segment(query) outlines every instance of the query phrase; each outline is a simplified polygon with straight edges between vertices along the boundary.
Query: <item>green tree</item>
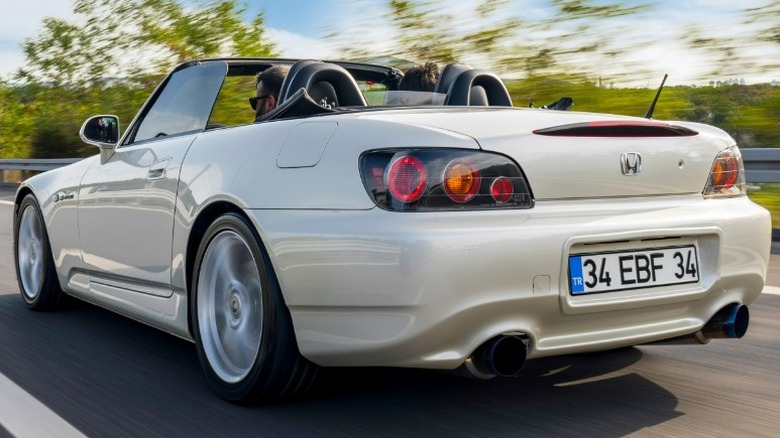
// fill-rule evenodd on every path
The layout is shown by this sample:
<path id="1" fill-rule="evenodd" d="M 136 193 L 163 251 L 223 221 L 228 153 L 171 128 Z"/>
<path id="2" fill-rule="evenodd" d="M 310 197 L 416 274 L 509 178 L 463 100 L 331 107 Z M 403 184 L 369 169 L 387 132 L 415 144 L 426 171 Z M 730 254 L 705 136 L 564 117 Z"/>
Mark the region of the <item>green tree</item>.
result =
<path id="1" fill-rule="evenodd" d="M 217 0 L 186 7 L 176 0 L 75 0 L 74 5 L 75 20 L 71 21 L 54 18 L 44 18 L 39 36 L 25 40 L 23 47 L 27 64 L 15 74 L 14 86 L 4 84 L 0 89 L 3 98 L 0 110 L 0 157 L 26 157 L 84 156 L 94 154 L 94 148 L 83 144 L 78 138 L 78 129 L 85 118 L 98 113 L 116 113 L 124 123 L 129 122 L 164 74 L 177 64 L 189 59 L 228 56 L 274 57 L 274 45 L 266 38 L 262 14 L 258 14 L 249 22 L 245 22 L 246 4 L 235 0 Z"/>
<path id="2" fill-rule="evenodd" d="M 40 108 L 41 103 L 37 101 L 24 90 L 18 87 L 13 87 L 0 82 L 0 157 L 5 158 L 27 157 L 29 142 L 35 131 L 35 112 Z"/>
<path id="3" fill-rule="evenodd" d="M 76 0 L 74 6 L 75 22 L 52 18 L 44 18 L 43 29 L 37 38 L 25 40 L 23 48 L 27 61 L 26 66 L 18 72 L 17 78 L 30 82 L 44 82 L 59 86 L 82 86 L 99 82 L 111 77 L 120 78 L 158 76 L 170 70 L 172 66 L 192 58 L 226 56 L 272 56 L 274 52 L 273 43 L 266 41 L 262 14 L 258 14 L 250 23 L 245 23 L 242 18 L 247 6 L 235 0 L 223 0 L 200 4 L 194 9 L 186 8 L 177 0 Z"/>

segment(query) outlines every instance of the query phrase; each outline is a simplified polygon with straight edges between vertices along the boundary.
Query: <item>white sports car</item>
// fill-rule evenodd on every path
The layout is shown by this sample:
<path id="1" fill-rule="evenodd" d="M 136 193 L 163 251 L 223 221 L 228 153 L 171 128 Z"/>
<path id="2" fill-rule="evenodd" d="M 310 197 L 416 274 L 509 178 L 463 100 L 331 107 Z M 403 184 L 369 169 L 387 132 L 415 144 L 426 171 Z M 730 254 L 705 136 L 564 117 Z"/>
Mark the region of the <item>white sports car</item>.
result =
<path id="1" fill-rule="evenodd" d="M 525 360 L 663 341 L 707 343 L 711 338 L 741 338 L 748 328 L 748 306 L 763 290 L 770 248 L 770 214 L 747 199 L 740 151 L 726 132 L 701 124 L 534 108 L 514 108 L 503 82 L 489 72 L 452 64 L 444 69 L 433 93 L 405 95 L 397 90 L 401 74 L 397 69 L 360 63 L 258 59 L 211 59 L 184 63 L 165 78 L 120 137 L 117 117 L 102 114 L 85 121 L 81 138 L 100 147 L 100 154 L 21 183 L 15 199 L 14 251 L 21 295 L 28 307 L 38 310 L 56 306 L 63 292 L 195 342 L 208 383 L 220 396 L 233 401 L 274 401 L 306 390 L 320 366 L 383 366 L 465 370 L 480 378 L 518 375 Z M 277 64 L 290 65 L 275 109 L 256 121 L 244 98 L 255 95 L 255 74 Z"/>

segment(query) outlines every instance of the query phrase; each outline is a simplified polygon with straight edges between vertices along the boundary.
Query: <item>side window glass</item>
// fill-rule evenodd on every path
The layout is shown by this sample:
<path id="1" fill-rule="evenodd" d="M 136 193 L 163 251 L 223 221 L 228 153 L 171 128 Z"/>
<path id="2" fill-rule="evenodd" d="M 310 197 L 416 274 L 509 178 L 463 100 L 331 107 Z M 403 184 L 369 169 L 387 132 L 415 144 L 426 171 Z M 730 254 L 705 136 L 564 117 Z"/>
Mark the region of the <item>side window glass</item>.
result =
<path id="1" fill-rule="evenodd" d="M 185 133 L 201 131 L 205 128 L 215 101 L 227 71 L 227 64 L 219 62 L 196 65 L 174 73 L 141 122 L 135 135 L 134 142 Z"/>

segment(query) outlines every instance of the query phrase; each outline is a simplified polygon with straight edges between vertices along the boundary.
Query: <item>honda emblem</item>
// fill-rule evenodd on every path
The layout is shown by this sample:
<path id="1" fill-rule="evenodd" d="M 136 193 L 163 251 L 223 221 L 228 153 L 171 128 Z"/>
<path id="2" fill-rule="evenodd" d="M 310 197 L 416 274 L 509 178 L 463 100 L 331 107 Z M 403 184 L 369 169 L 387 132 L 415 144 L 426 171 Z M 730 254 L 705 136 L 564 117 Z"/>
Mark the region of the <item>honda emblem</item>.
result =
<path id="1" fill-rule="evenodd" d="M 631 176 L 636 175 L 640 173 L 642 169 L 642 165 L 641 154 L 634 152 L 628 152 L 622 154 L 620 158 L 621 162 L 621 168 L 623 175 Z"/>

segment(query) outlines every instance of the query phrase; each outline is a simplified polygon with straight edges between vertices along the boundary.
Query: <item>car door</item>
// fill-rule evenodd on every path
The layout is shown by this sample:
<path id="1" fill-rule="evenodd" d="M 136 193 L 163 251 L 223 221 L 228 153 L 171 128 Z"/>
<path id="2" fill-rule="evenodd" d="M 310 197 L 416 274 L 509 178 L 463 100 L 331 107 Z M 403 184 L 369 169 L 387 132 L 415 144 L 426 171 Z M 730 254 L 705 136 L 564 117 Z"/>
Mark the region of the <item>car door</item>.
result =
<path id="1" fill-rule="evenodd" d="M 83 261 L 92 283 L 103 283 L 116 287 L 165 296 L 170 295 L 172 239 L 180 168 L 188 149 L 199 133 L 203 131 L 227 70 L 227 64 L 220 62 L 210 62 L 190 66 L 173 72 L 156 91 L 106 163 L 95 163 L 86 173 L 80 185 L 78 207 L 79 237 Z"/>

